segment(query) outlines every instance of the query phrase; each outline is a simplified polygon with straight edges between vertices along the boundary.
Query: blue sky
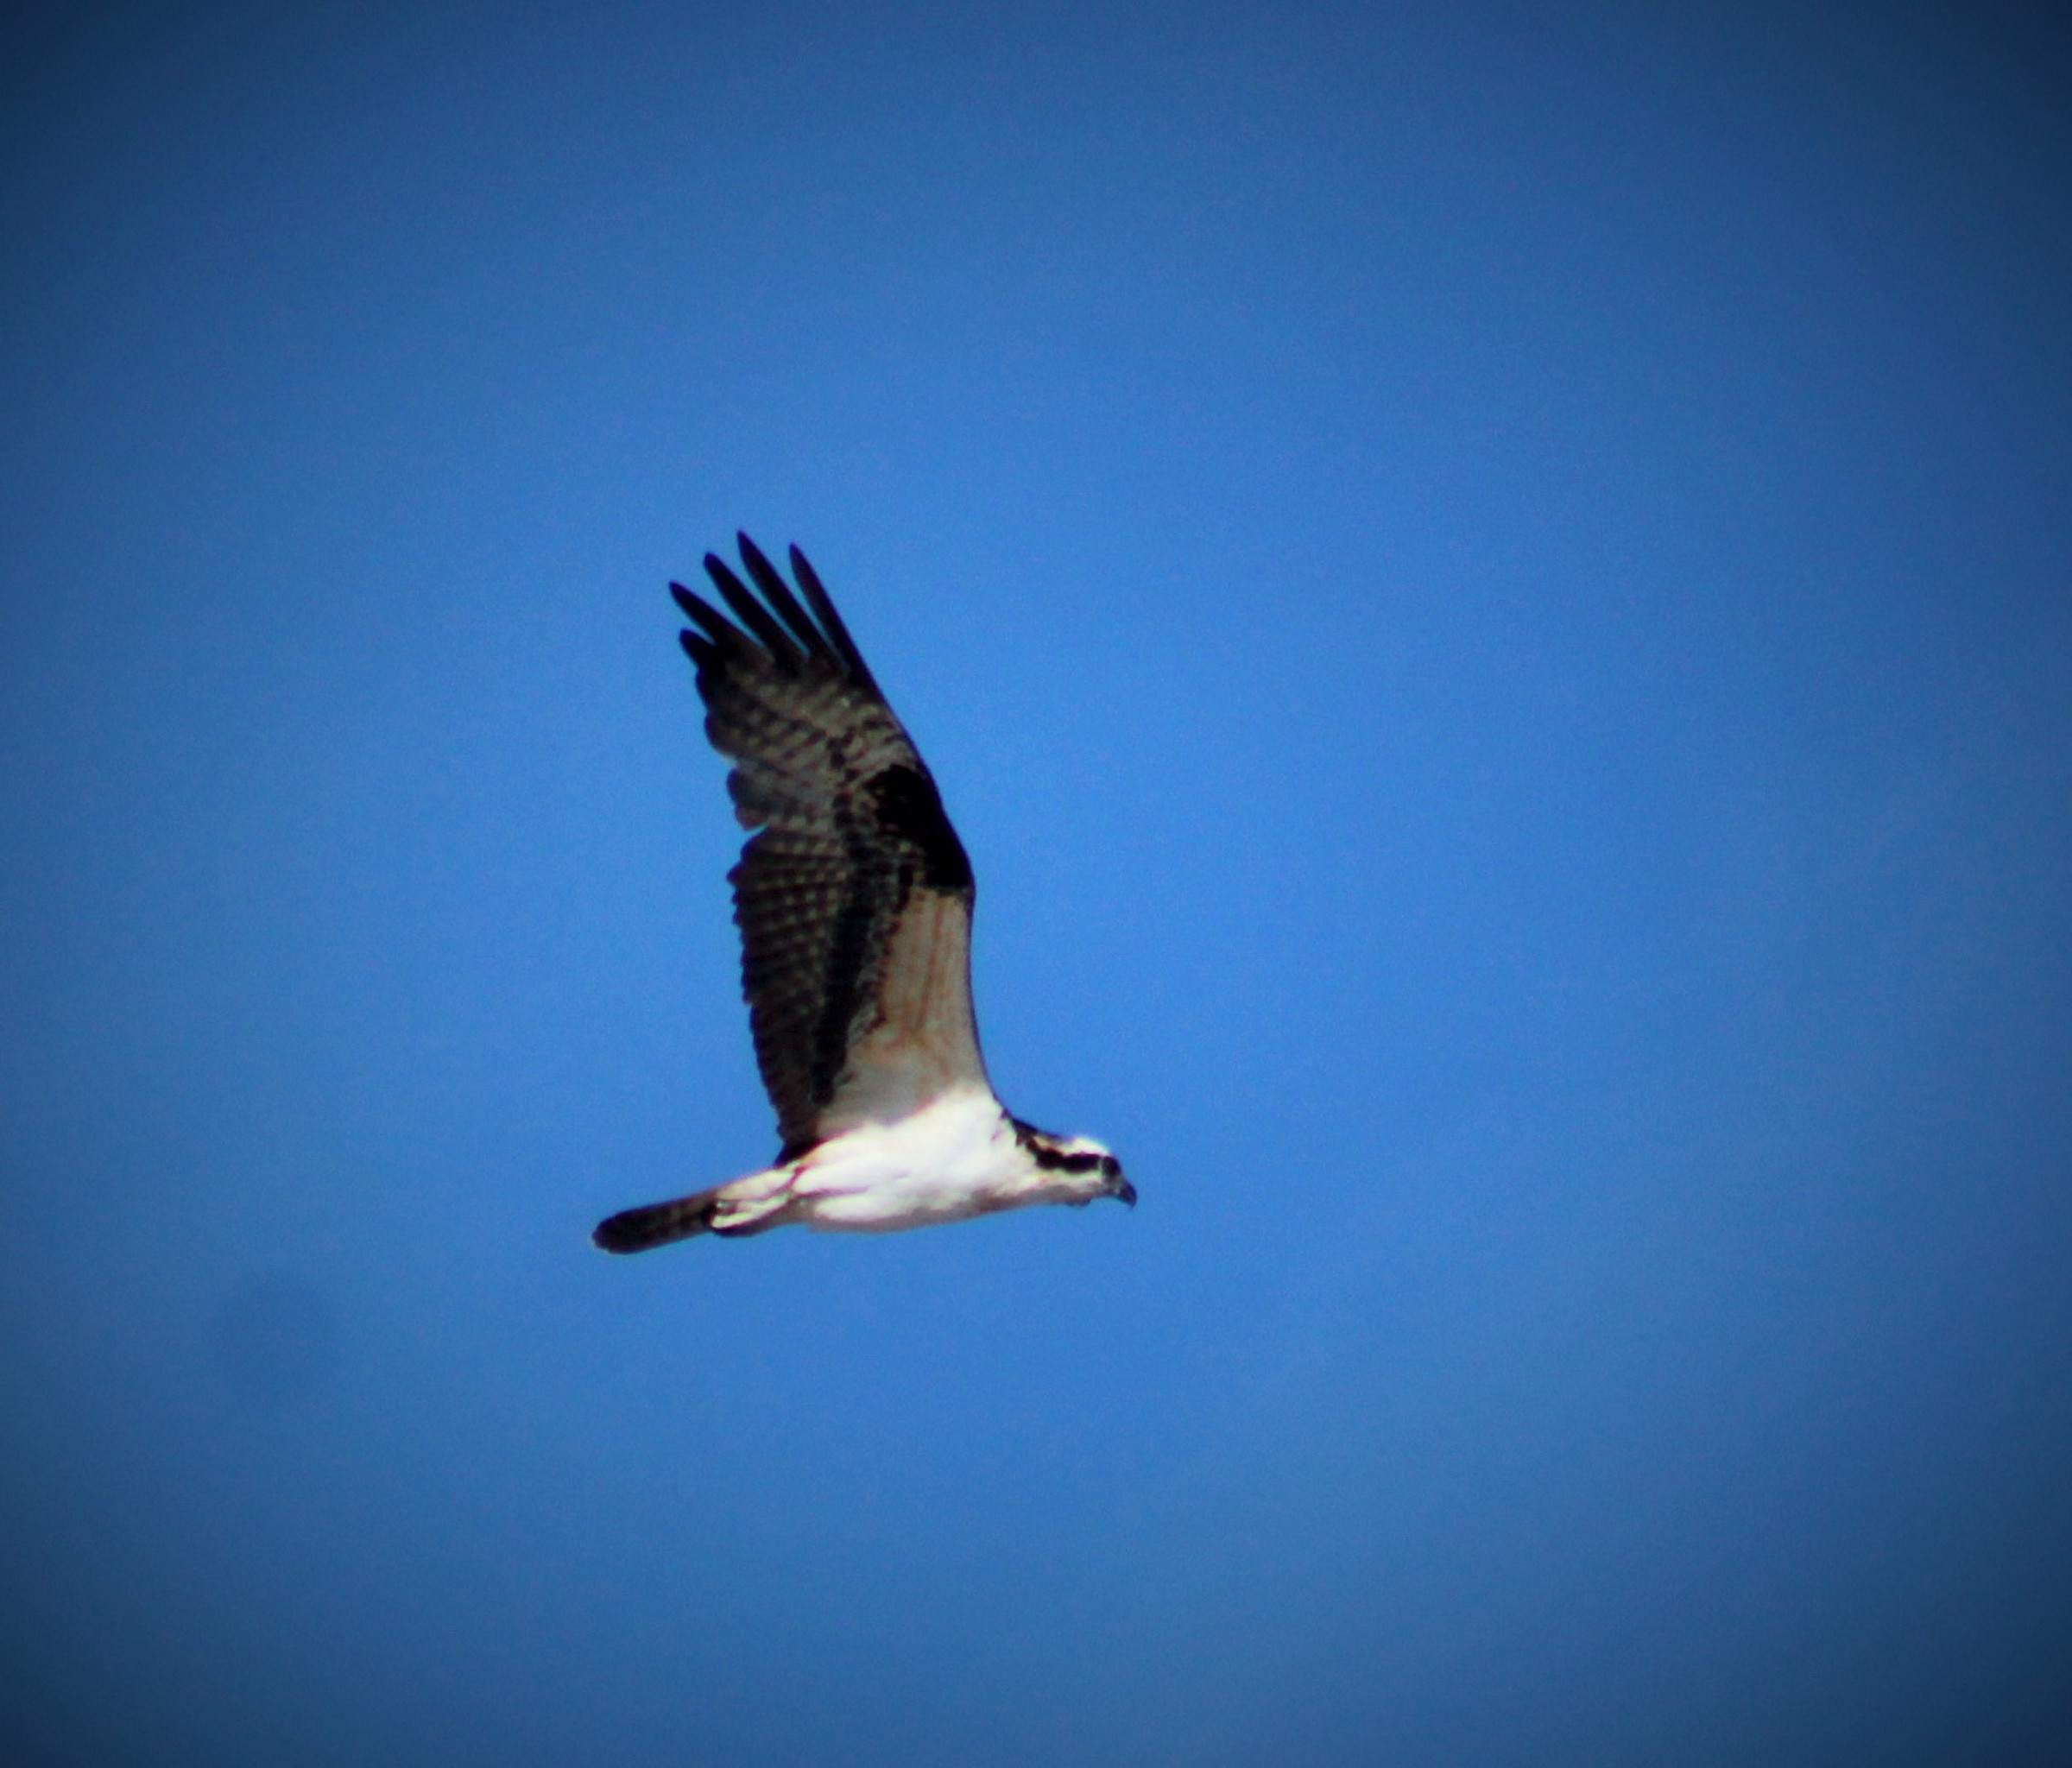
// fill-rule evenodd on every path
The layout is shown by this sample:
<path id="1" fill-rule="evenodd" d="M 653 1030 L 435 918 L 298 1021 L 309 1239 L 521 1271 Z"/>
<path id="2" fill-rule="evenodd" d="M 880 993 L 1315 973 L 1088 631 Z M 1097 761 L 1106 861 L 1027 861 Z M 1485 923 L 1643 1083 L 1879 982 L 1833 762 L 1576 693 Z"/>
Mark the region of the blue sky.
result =
<path id="1" fill-rule="evenodd" d="M 2042 1763 L 2072 1740 L 2072 64 L 2043 14 L 1955 9 L 775 7 L 69 9 L 10 14 L 0 67 L 0 1746 L 24 1763 Z M 774 1146 L 747 1041 L 723 876 L 738 845 L 663 589 L 739 528 L 809 551 L 934 770 L 980 876 L 976 987 L 994 1077 L 1022 1115 L 1115 1145 L 1142 1206 L 1038 1212 L 884 1241 L 789 1234 L 608 1260 L 586 1242 L 600 1214 L 759 1165 Z"/>

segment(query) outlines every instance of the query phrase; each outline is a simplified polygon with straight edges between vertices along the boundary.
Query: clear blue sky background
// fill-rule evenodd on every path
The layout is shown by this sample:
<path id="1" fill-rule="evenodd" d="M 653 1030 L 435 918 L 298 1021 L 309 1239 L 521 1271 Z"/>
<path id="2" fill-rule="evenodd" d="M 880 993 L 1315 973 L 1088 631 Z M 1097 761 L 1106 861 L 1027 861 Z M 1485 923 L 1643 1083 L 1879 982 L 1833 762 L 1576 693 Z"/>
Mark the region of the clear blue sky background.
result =
<path id="1" fill-rule="evenodd" d="M 2072 1748 L 2072 77 L 2046 16 L 1935 9 L 1066 8 L 14 9 L 0 46 L 0 1752 L 10 1764 L 2040 1764 Z M 995 1080 L 1023 1115 L 1116 1145 L 1142 1206 L 1045 1211 L 881 1241 L 786 1234 L 609 1260 L 586 1241 L 603 1212 L 758 1165 L 774 1145 L 749 1051 L 723 878 L 737 844 L 663 589 L 739 527 L 812 553 L 935 769 L 981 876 L 977 988 Z"/>

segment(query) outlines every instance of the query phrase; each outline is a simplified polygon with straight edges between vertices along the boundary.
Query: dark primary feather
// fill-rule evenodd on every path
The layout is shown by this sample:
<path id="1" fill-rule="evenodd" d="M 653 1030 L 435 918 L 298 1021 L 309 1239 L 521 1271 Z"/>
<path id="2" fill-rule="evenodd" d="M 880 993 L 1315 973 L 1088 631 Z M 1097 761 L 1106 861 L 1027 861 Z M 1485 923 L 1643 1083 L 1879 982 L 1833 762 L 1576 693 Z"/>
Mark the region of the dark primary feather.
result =
<path id="1" fill-rule="evenodd" d="M 842 619 L 807 559 L 795 544 L 791 546 L 789 554 L 794 574 L 808 601 L 840 652 L 852 676 L 869 691 L 882 699 L 882 694 Z"/>
<path id="2" fill-rule="evenodd" d="M 818 1141 L 821 1117 L 842 1089 L 853 1044 L 871 1030 L 875 998 L 900 914 L 918 890 L 957 898 L 967 916 L 974 892 L 970 866 L 927 769 L 888 704 L 812 567 L 795 546 L 790 553 L 798 593 L 744 534 L 739 537 L 742 562 L 761 597 L 716 555 L 704 565 L 733 620 L 680 584 L 671 590 L 696 629 L 682 634 L 707 710 L 706 732 L 714 747 L 736 761 L 728 781 L 740 822 L 756 830 L 730 875 L 743 944 L 743 982 L 759 1064 L 788 1152 Z M 968 974 L 958 1012 L 969 1026 Z"/>

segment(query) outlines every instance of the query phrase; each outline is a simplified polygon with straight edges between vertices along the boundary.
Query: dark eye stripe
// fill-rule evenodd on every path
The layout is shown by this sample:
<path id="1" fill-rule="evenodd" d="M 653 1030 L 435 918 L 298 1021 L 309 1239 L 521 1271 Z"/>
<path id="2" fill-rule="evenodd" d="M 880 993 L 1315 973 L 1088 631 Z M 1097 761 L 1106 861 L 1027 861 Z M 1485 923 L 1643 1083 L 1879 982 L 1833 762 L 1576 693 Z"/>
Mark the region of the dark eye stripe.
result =
<path id="1" fill-rule="evenodd" d="M 1107 1172 L 1116 1169 L 1112 1156 L 1094 1152 L 1065 1151 L 1057 1146 L 1057 1139 L 1018 1119 L 1008 1117 L 1017 1139 L 1036 1165 L 1045 1170 L 1082 1173 L 1098 1170 Z"/>

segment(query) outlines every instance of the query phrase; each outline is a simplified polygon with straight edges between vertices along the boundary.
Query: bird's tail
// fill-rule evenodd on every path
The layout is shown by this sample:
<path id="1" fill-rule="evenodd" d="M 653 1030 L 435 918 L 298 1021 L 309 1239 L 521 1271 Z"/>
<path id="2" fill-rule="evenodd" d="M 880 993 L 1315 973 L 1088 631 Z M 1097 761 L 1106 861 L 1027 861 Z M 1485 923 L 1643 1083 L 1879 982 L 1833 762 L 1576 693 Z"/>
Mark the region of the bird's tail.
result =
<path id="1" fill-rule="evenodd" d="M 710 1231 L 725 1237 L 746 1236 L 781 1224 L 786 1219 L 793 1172 L 790 1167 L 777 1167 L 679 1198 L 625 1209 L 603 1221 L 593 1232 L 593 1243 L 609 1253 L 635 1253 Z"/>
<path id="2" fill-rule="evenodd" d="M 622 1210 L 601 1222 L 593 1232 L 593 1243 L 605 1252 L 629 1254 L 706 1232 L 711 1228 L 717 1192 L 710 1190 L 679 1198 Z"/>

